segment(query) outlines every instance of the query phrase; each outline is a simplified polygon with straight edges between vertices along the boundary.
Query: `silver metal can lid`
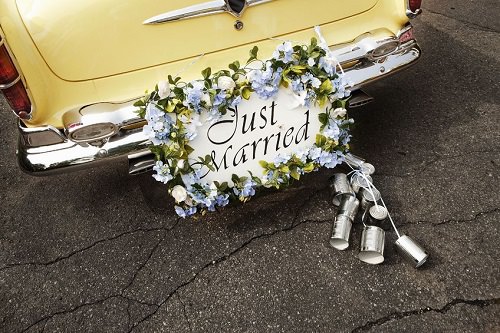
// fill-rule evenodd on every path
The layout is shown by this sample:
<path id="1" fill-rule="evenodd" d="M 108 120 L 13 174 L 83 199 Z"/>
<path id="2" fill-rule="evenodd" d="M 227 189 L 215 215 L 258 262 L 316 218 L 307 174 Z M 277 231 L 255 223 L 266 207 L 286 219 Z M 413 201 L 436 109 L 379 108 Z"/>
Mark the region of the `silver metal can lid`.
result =
<path id="1" fill-rule="evenodd" d="M 368 187 L 369 182 L 370 183 L 373 183 L 373 180 L 371 176 L 369 175 L 364 175 L 364 177 L 358 173 L 356 173 L 352 176 L 351 180 L 351 184 L 355 185 L 358 187 Z"/>
<path id="2" fill-rule="evenodd" d="M 373 206 L 369 209 L 369 213 L 370 215 L 373 219 L 381 221 L 387 218 L 388 216 L 388 210 L 384 207 L 380 205 L 375 205 L 377 206 Z"/>
<path id="3" fill-rule="evenodd" d="M 375 173 L 375 168 L 372 164 L 364 162 L 360 167 L 360 171 L 365 174 L 367 175 L 371 175 Z"/>
<path id="4" fill-rule="evenodd" d="M 380 192 L 376 189 L 372 187 L 373 188 L 367 189 L 368 188 L 363 188 L 362 191 L 361 190 L 363 199 L 370 202 L 375 202 L 379 200 L 380 200 L 381 196 Z"/>

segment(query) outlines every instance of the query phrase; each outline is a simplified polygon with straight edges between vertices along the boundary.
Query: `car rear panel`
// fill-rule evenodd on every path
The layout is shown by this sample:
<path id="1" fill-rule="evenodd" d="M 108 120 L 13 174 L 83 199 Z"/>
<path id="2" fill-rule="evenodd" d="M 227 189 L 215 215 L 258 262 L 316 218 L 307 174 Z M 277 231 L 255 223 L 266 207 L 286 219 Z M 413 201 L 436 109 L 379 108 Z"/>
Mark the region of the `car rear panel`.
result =
<path id="1" fill-rule="evenodd" d="M 360 0 L 349 2 L 338 0 L 276 0 L 250 7 L 245 10 L 240 19 L 245 26 L 239 32 L 233 27 L 237 18 L 226 12 L 155 25 L 144 25 L 142 21 L 159 14 L 206 2 L 202 0 L 126 1 L 93 0 L 79 1 L 55 0 L 17 0 L 18 11 L 28 32 L 41 55 L 52 72 L 58 77 L 66 81 L 86 81 L 126 73 L 170 63 L 203 54 L 207 55 L 245 45 L 250 45 L 272 37 L 277 37 L 310 28 L 315 25 L 333 22 L 365 12 L 375 6 L 378 0 Z"/>

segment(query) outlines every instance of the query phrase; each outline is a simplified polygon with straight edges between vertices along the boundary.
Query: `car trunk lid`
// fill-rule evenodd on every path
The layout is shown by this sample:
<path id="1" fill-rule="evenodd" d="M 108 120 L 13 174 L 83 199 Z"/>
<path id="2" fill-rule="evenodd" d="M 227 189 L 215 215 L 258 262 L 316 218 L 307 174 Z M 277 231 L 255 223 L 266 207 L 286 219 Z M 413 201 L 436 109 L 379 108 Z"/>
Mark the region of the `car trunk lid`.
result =
<path id="1" fill-rule="evenodd" d="M 378 0 L 360 0 L 348 3 L 341 0 L 322 0 L 306 1 L 300 0 L 270 1 L 246 8 L 239 19 L 227 12 L 218 13 L 154 25 L 142 24 L 145 20 L 163 13 L 185 9 L 191 6 L 207 3 L 203 0 L 169 1 L 100 1 L 94 0 L 78 1 L 56 0 L 49 1 L 33 0 L 17 0 L 18 8 L 26 27 L 43 58 L 55 75 L 67 81 L 85 81 L 130 72 L 197 56 L 203 54 L 208 54 L 246 44 L 256 44 L 261 40 L 280 36 L 359 14 L 372 8 Z M 240 31 L 234 28 L 236 20 L 243 22 L 243 27 Z"/>

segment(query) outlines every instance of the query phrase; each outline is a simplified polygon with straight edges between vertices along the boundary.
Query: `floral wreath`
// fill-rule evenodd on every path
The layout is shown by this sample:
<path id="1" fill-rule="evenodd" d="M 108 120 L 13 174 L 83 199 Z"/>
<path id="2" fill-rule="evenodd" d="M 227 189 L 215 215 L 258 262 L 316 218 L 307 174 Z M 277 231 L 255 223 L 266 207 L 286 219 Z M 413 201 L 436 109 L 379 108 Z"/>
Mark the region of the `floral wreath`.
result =
<path id="1" fill-rule="evenodd" d="M 159 82 L 152 91 L 134 104 L 139 108 L 138 114 L 148 122 L 143 128 L 143 133 L 152 141 L 150 148 L 156 159 L 153 177 L 168 186 L 169 192 L 176 200 L 175 211 L 182 218 L 198 213 L 204 214 L 225 206 L 231 201 L 247 201 L 262 188 L 283 188 L 304 175 L 322 167 L 333 168 L 345 161 L 344 154 L 348 151 L 350 138 L 349 127 L 354 121 L 347 117 L 345 106 L 349 93 L 341 67 L 317 29 L 321 44 L 313 37 L 309 45 L 293 45 L 288 41 L 278 45 L 270 59 L 263 61 L 258 59 L 258 46 L 251 48 L 249 59 L 244 67 L 236 60 L 225 69 L 212 73 L 210 66 L 201 72 L 202 78 L 186 83 L 179 77 L 168 76 L 168 80 Z M 227 182 L 207 182 L 201 179 L 199 170 L 192 166 L 201 164 L 214 171 L 213 161 L 210 156 L 199 157 L 192 164 L 194 150 L 189 144 L 197 135 L 197 127 L 201 126 L 200 115 L 205 111 L 208 115 L 206 122 L 215 123 L 226 113 L 228 108 L 234 108 L 244 99 L 248 100 L 253 93 L 263 100 L 271 99 L 276 96 L 281 86 L 292 90 L 299 105 L 307 107 L 311 105 L 326 106 L 325 112 L 318 115 L 321 126 L 314 145 L 308 149 L 303 149 L 291 154 L 280 154 L 272 161 L 260 161 L 263 171 L 261 177 L 248 171 L 248 175 L 232 175 L 232 186 Z"/>

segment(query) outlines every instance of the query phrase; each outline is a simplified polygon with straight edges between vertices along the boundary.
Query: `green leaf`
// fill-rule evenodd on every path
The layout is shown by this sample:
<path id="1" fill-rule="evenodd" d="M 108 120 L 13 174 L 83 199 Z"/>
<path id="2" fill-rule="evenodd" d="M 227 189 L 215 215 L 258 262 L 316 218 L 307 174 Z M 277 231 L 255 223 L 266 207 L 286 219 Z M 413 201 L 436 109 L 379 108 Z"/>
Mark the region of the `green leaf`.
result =
<path id="1" fill-rule="evenodd" d="M 302 65 L 295 65 L 290 68 L 292 72 L 299 74 L 302 74 L 307 67 Z"/>
<path id="2" fill-rule="evenodd" d="M 326 144 L 327 140 L 327 139 L 324 135 L 320 134 L 317 134 L 316 137 L 316 146 L 321 147 Z"/>
<path id="3" fill-rule="evenodd" d="M 284 173 L 289 173 L 290 171 L 289 167 L 287 165 L 283 165 L 279 170 Z"/>
<path id="4" fill-rule="evenodd" d="M 316 51 L 312 52 L 309 56 L 314 59 L 318 58 L 320 55 L 320 53 Z"/>
<path id="5" fill-rule="evenodd" d="M 175 82 L 172 76 L 170 75 L 168 75 L 168 82 L 171 84 L 175 84 Z"/>
<path id="6" fill-rule="evenodd" d="M 184 148 L 187 154 L 190 155 L 194 150 L 191 146 L 187 145 L 185 145 Z"/>
<path id="7" fill-rule="evenodd" d="M 235 72 L 237 72 L 240 67 L 240 65 L 239 61 L 234 61 L 233 63 L 229 64 L 229 66 L 228 67 Z"/>
<path id="8" fill-rule="evenodd" d="M 296 167 L 295 167 L 290 170 L 290 176 L 295 179 L 298 180 L 300 179 L 300 173 L 298 172 Z"/>
<path id="9" fill-rule="evenodd" d="M 318 113 L 318 118 L 321 124 L 323 125 L 327 125 L 329 120 L 329 118 L 327 114 L 325 113 L 320 113 L 319 115 Z"/>
<path id="10" fill-rule="evenodd" d="M 303 167 L 304 172 L 308 173 L 313 171 L 315 167 L 314 165 L 315 164 L 311 162 L 307 164 Z"/>
<path id="11" fill-rule="evenodd" d="M 248 87 L 244 87 L 241 92 L 242 97 L 247 100 L 250 98 L 251 94 L 251 89 Z"/>
<path id="12" fill-rule="evenodd" d="M 312 37 L 311 40 L 311 47 L 313 48 L 317 46 L 318 45 L 317 43 L 317 39 L 314 37 Z"/>
<path id="13" fill-rule="evenodd" d="M 132 105 L 137 107 L 144 106 L 145 106 L 145 104 L 143 100 L 141 99 L 138 100 Z"/>
<path id="14" fill-rule="evenodd" d="M 327 79 L 321 84 L 320 89 L 320 91 L 329 93 L 333 88 L 331 81 L 328 79 Z"/>
<path id="15" fill-rule="evenodd" d="M 211 69 L 212 68 L 208 67 L 201 72 L 201 73 L 204 79 L 208 79 L 210 77 L 211 73 Z"/>
<path id="16" fill-rule="evenodd" d="M 258 58 L 257 57 L 258 52 L 258 48 L 259 47 L 255 46 L 250 50 L 250 57 L 254 59 Z"/>

